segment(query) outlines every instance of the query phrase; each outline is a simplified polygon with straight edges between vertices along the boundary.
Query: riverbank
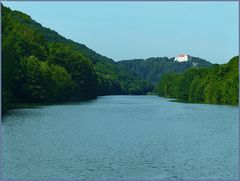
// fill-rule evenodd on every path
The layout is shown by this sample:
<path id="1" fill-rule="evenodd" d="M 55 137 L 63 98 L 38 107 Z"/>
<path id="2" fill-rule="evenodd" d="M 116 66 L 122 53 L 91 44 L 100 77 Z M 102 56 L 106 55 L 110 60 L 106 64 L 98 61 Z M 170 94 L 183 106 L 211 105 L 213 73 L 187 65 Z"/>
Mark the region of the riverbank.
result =
<path id="1" fill-rule="evenodd" d="M 194 101 L 196 102 L 190 101 L 186 101 L 188 100 L 179 99 L 170 97 L 158 96 L 161 97 L 173 99 L 169 101 L 174 102 L 184 103 L 195 104 L 199 104 L 214 105 L 221 105 L 225 106 L 223 105 L 228 106 L 239 107 L 239 104 L 231 104 L 217 103 L 212 103 L 200 102 Z"/>

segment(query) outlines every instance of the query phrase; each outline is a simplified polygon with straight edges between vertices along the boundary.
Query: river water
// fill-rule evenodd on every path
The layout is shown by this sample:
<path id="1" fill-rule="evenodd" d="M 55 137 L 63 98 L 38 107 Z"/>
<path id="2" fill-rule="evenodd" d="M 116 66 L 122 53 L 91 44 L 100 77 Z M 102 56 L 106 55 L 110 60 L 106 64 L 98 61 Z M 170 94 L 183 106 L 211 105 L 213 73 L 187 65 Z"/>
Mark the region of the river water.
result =
<path id="1" fill-rule="evenodd" d="M 154 96 L 104 96 L 92 101 L 73 103 L 62 105 L 51 105 L 12 110 L 3 117 L 2 128 L 2 171 L 4 179 L 132 179 L 238 179 L 238 108 L 230 106 L 199 104 L 191 104 L 172 102 L 167 99 Z"/>

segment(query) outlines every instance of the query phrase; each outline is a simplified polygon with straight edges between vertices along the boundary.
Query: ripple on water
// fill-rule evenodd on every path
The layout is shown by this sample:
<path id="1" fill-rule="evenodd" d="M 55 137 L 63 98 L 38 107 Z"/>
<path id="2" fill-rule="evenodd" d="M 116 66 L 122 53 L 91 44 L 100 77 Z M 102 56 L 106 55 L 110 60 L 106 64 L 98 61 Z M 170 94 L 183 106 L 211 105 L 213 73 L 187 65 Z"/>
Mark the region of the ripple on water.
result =
<path id="1" fill-rule="evenodd" d="M 153 96 L 105 96 L 93 101 L 61 105 L 51 105 L 34 108 L 13 110 L 3 117 L 3 178 L 8 179 L 174 179 L 237 179 L 238 175 L 237 165 L 238 161 L 238 112 L 236 107 L 199 104 L 189 104 L 170 102 L 166 99 Z"/>

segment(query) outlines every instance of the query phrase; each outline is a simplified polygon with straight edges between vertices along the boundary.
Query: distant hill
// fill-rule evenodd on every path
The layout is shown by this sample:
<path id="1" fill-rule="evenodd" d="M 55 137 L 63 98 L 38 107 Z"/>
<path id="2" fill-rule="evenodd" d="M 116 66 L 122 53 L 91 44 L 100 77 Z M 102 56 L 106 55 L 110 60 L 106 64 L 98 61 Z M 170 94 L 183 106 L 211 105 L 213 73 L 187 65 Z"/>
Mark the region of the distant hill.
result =
<path id="1" fill-rule="evenodd" d="M 208 67 L 212 65 L 211 63 L 203 59 L 196 57 L 195 57 L 188 55 L 188 60 L 186 61 L 180 62 L 175 60 L 175 58 L 161 57 L 154 57 L 146 59 L 139 59 L 127 60 L 119 61 L 118 64 L 135 73 L 140 77 L 149 81 L 155 84 L 159 81 L 164 74 L 173 72 L 178 73 L 182 72 L 189 68 L 194 67 L 200 68 L 201 67 Z"/>

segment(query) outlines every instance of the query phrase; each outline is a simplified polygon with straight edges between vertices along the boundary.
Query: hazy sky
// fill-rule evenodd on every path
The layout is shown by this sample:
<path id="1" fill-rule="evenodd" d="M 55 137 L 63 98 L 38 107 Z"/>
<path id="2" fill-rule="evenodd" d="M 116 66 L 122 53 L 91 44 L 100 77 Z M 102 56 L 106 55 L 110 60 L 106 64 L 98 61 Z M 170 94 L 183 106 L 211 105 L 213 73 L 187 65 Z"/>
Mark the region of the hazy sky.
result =
<path id="1" fill-rule="evenodd" d="M 15 10 L 19 10 L 26 13 L 39 23 L 56 31 L 67 38 L 83 44 L 101 54 L 114 59 L 116 61 L 126 59 L 140 58 L 159 57 L 165 56 L 170 57 L 174 57 L 181 53 L 184 53 L 206 59 L 214 63 L 224 63 L 234 56 L 238 54 L 238 2 L 1 2 L 5 5 Z"/>

